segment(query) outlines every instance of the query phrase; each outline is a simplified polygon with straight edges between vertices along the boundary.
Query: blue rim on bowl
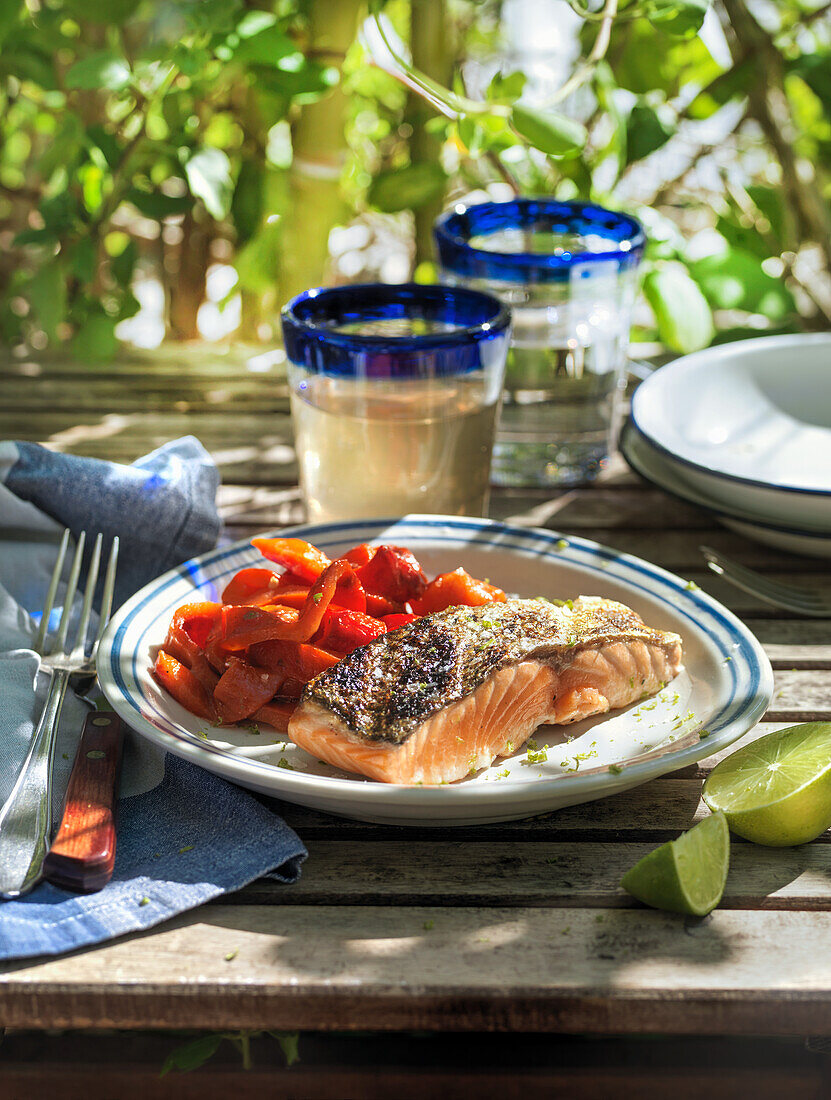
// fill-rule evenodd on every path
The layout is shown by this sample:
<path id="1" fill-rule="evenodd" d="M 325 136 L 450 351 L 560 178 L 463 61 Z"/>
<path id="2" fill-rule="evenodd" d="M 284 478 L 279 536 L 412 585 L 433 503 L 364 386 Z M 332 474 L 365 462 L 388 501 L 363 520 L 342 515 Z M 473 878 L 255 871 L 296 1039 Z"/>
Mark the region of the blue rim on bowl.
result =
<path id="1" fill-rule="evenodd" d="M 460 287 L 413 284 L 363 284 L 307 290 L 293 299 L 282 309 L 281 320 L 288 361 L 311 372 L 347 376 L 404 378 L 457 374 L 488 369 L 494 358 L 494 349 L 503 345 L 510 335 L 510 312 L 497 298 L 481 292 Z M 338 326 L 353 326 L 365 323 L 415 320 L 441 324 L 442 330 L 398 335 L 343 330 Z"/>
<path id="2" fill-rule="evenodd" d="M 782 484 L 755 479 L 714 469 L 680 455 L 661 444 L 638 423 L 637 417 L 638 405 L 642 403 L 651 379 L 647 378 L 636 390 L 631 403 L 630 421 L 637 434 L 664 457 L 697 472 L 726 482 L 774 492 L 784 492 L 819 498 L 831 498 L 831 490 Z M 805 333 L 753 338 L 709 348 L 683 356 L 667 364 L 661 370 L 699 359 L 705 355 L 716 365 L 721 359 L 728 358 L 737 347 L 747 351 L 770 350 L 778 346 L 792 351 L 794 341 L 810 345 L 827 343 L 831 349 L 831 333 Z M 771 529 L 803 534 L 795 530 L 777 527 Z M 656 370 L 651 377 L 658 375 Z"/>
<path id="3" fill-rule="evenodd" d="M 641 259 L 645 243 L 644 229 L 635 218 L 590 203 L 525 198 L 502 202 L 488 202 L 466 206 L 461 204 L 440 217 L 433 226 L 441 267 L 457 275 L 481 279 L 492 279 L 522 283 L 562 282 L 569 280 L 572 269 L 578 265 L 616 262 L 616 270 L 635 268 Z M 471 239 L 489 236 L 499 231 L 516 229 L 556 234 L 600 237 L 615 245 L 607 250 L 557 250 L 551 253 L 498 251 L 470 244 Z"/>
<path id="4" fill-rule="evenodd" d="M 639 431 L 630 414 L 622 429 L 619 440 L 619 450 L 626 462 L 635 473 L 673 498 L 687 504 L 692 504 L 718 517 L 775 532 L 827 543 L 831 538 L 831 534 L 818 530 L 787 527 L 758 518 L 741 509 L 730 509 L 709 503 L 702 498 L 699 493 L 685 485 L 671 488 L 646 471 L 633 453 L 629 440 L 632 436 L 657 452 L 661 458 L 682 464 L 675 456 L 654 444 L 652 440 Z"/>

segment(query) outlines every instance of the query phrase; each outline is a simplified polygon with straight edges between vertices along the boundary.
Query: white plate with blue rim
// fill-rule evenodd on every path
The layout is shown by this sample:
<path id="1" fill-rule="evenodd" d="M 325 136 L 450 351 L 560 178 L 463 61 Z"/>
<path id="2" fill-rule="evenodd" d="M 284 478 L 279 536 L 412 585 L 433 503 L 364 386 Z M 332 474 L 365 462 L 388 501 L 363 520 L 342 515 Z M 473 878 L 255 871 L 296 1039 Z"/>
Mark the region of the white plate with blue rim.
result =
<path id="1" fill-rule="evenodd" d="M 641 435 L 637 431 L 629 420 L 623 427 L 619 443 L 621 453 L 631 468 L 643 478 L 679 499 L 705 509 L 717 517 L 723 525 L 746 537 L 762 544 L 794 554 L 831 559 L 831 534 L 818 534 L 812 531 L 796 529 L 778 523 L 762 522 L 749 513 L 735 507 L 731 510 L 719 507 L 710 496 L 687 484 L 679 474 L 680 467 L 668 460 Z"/>
<path id="2" fill-rule="evenodd" d="M 831 366 L 831 332 L 760 337 L 711 347 L 677 359 L 655 371 L 634 391 L 630 420 L 639 434 L 672 467 L 675 481 L 705 497 L 723 511 L 748 513 L 752 522 L 806 531 L 815 536 L 831 535 L 831 386 L 828 381 Z"/>
<path id="3" fill-rule="evenodd" d="M 345 522 L 283 530 L 274 534 L 307 539 L 334 559 L 361 542 L 407 546 L 417 555 L 428 577 L 460 566 L 518 596 L 558 599 L 594 594 L 628 603 L 650 626 L 682 635 L 685 670 L 656 695 L 627 708 L 570 726 L 539 728 L 530 746 L 457 783 L 438 786 L 405 786 L 380 783 L 324 765 L 269 728 L 211 727 L 176 703 L 153 679 L 150 669 L 176 607 L 199 600 L 216 600 L 237 569 L 265 563 L 248 541 L 218 548 L 161 576 L 136 594 L 114 615 L 101 642 L 98 659 L 99 681 L 110 704 L 130 726 L 162 748 L 252 790 L 323 811 L 366 821 L 418 826 L 470 825 L 519 819 L 615 794 L 713 754 L 749 731 L 762 717 L 773 694 L 771 667 L 758 641 L 735 616 L 695 586 L 651 564 L 584 539 L 477 519 L 408 515 L 402 519 Z"/>

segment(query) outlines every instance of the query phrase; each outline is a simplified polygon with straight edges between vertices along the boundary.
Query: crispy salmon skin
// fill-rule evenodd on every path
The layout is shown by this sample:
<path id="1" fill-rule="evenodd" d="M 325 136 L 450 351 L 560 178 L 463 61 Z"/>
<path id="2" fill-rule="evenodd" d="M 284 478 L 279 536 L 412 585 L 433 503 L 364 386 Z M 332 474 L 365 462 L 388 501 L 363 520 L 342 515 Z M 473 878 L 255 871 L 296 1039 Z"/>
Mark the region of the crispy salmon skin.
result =
<path id="1" fill-rule="evenodd" d="M 352 652 L 309 683 L 289 724 L 288 734 L 298 746 L 334 766 L 386 782 L 412 785 L 452 782 L 490 765 L 497 757 L 517 751 L 540 724 L 573 722 L 632 703 L 674 678 L 681 668 L 682 649 L 680 636 L 650 628 L 626 605 L 595 597 L 583 597 L 560 607 L 543 600 L 512 600 L 475 607 L 455 607 L 419 619 Z"/>

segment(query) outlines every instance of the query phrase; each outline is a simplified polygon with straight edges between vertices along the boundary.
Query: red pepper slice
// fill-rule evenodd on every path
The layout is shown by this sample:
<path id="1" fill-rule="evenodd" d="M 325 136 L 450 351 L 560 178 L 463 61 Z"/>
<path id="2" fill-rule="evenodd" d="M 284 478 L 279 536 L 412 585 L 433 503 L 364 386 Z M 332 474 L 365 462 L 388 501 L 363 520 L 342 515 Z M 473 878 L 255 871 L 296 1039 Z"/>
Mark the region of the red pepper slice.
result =
<path id="1" fill-rule="evenodd" d="M 228 606 L 223 609 L 220 643 L 223 649 L 229 652 L 238 652 L 258 642 L 279 638 L 298 621 L 299 616 L 297 612 L 290 609 L 249 607 L 250 606 Z"/>
<path id="2" fill-rule="evenodd" d="M 309 587 L 304 585 L 296 585 L 294 586 L 286 586 L 270 593 L 268 600 L 260 605 L 267 608 L 278 607 L 286 607 L 300 610 L 304 605 L 309 594 Z"/>
<path id="3" fill-rule="evenodd" d="M 200 717 L 212 722 L 216 721 L 216 710 L 211 696 L 205 688 L 194 676 L 189 669 L 170 654 L 160 648 L 153 670 L 155 677 L 159 683 L 180 705 Z"/>
<path id="4" fill-rule="evenodd" d="M 339 560 L 331 563 L 314 583 L 298 613 L 278 605 L 271 605 L 267 608 L 223 608 L 224 644 L 226 649 L 238 650 L 259 641 L 274 639 L 302 642 L 308 641 L 316 632 L 329 605 L 335 602 L 339 608 L 363 612 L 366 608 L 366 595 L 351 565 L 347 561 Z"/>
<path id="5" fill-rule="evenodd" d="M 370 593 L 366 593 L 366 612 L 377 619 L 382 619 L 387 615 L 404 613 L 405 604 L 397 601 L 390 600 L 385 597 L 376 595 Z"/>
<path id="6" fill-rule="evenodd" d="M 452 606 L 478 606 L 493 602 L 504 602 L 507 598 L 505 593 L 495 586 L 472 577 L 461 567 L 454 571 L 437 576 L 427 587 L 422 597 L 411 601 L 412 610 L 419 616 L 443 610 Z"/>
<path id="7" fill-rule="evenodd" d="M 220 674 L 213 668 L 204 652 L 199 652 L 189 667 L 192 674 L 206 690 L 212 696 L 218 682 L 220 678 Z"/>
<path id="8" fill-rule="evenodd" d="M 257 709 L 253 716 L 255 721 L 269 724 L 278 732 L 287 732 L 289 721 L 296 708 L 296 701 L 274 700 Z"/>
<path id="9" fill-rule="evenodd" d="M 418 619 L 420 617 L 415 614 L 393 614 L 384 616 L 383 621 L 386 627 L 387 632 L 389 633 Z"/>
<path id="10" fill-rule="evenodd" d="M 275 562 L 304 581 L 310 584 L 316 580 L 330 564 L 330 560 L 323 552 L 304 540 L 291 538 L 254 538 L 251 544 L 270 560 Z"/>
<path id="11" fill-rule="evenodd" d="M 178 635 L 179 644 L 186 645 L 185 638 L 190 640 L 197 649 L 204 649 L 209 635 L 219 620 L 222 608 L 220 604 L 209 602 L 197 602 L 179 607 L 174 613 L 171 621 L 170 630 L 171 634 Z"/>
<path id="12" fill-rule="evenodd" d="M 233 605 L 261 604 L 272 602 L 272 594 L 279 584 L 278 578 L 272 570 L 264 568 L 247 568 L 237 572 L 222 592 L 222 603 Z"/>
<path id="13" fill-rule="evenodd" d="M 281 672 L 258 667 L 238 658 L 231 658 L 226 669 L 216 686 L 214 693 L 214 698 L 222 723 L 234 723 L 251 716 L 274 696 L 284 678 Z"/>
<path id="14" fill-rule="evenodd" d="M 348 561 L 353 565 L 357 567 L 361 567 L 366 565 L 370 562 L 377 552 L 377 547 L 364 543 L 353 548 L 345 554 L 340 557 Z"/>
<path id="15" fill-rule="evenodd" d="M 313 639 L 314 643 L 336 653 L 345 655 L 373 640 L 386 632 L 385 624 L 363 613 L 350 611 L 335 611 L 330 608 L 324 617 L 321 627 Z"/>
<path id="16" fill-rule="evenodd" d="M 280 688 L 281 694 L 292 694 L 291 681 L 295 681 L 301 686 L 339 661 L 341 655 L 332 653 L 316 645 L 288 643 L 277 640 L 256 643 L 249 651 L 250 660 L 263 668 L 280 673 L 287 678 Z"/>
<path id="17" fill-rule="evenodd" d="M 414 555 L 407 548 L 391 546 L 380 546 L 367 564 L 358 568 L 357 573 L 362 585 L 366 591 L 402 604 L 420 597 L 427 585 L 427 579 Z"/>

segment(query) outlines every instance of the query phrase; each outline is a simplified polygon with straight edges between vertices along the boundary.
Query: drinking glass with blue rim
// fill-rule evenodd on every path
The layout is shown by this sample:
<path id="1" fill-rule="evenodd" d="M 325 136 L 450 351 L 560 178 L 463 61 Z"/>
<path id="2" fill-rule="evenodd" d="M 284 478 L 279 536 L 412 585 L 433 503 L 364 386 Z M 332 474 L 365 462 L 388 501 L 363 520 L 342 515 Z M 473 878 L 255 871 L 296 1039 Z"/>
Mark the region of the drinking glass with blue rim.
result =
<path id="1" fill-rule="evenodd" d="M 504 401 L 494 455 L 493 479 L 497 484 L 552 486 L 578 484 L 593 479 L 604 466 L 617 440 L 632 310 L 645 237 L 636 219 L 584 202 L 564 202 L 547 199 L 519 199 L 455 207 L 437 220 L 434 233 L 444 281 L 494 294 L 513 309 L 513 338 L 508 360 Z"/>
<path id="2" fill-rule="evenodd" d="M 398 515 L 410 512 L 481 516 L 486 511 L 492 446 L 510 335 L 510 311 L 495 297 L 468 288 L 415 284 L 374 284 L 310 290 L 293 299 L 281 313 L 300 475 L 310 522 Z"/>

